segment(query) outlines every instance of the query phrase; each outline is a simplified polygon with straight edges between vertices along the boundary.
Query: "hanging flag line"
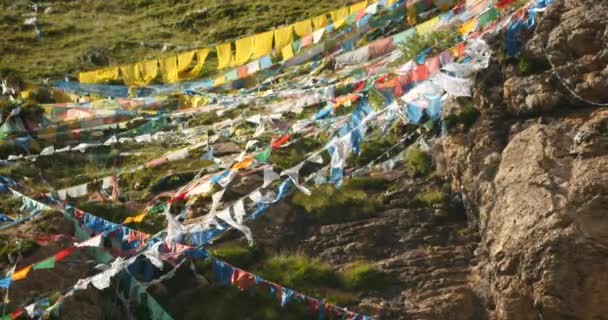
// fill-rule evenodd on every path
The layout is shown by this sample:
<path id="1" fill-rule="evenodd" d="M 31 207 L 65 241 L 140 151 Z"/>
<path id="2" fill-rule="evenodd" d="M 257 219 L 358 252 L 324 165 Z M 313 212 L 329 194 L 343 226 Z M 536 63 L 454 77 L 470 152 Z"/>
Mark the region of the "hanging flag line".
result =
<path id="1" fill-rule="evenodd" d="M 236 50 L 236 56 L 232 55 L 231 42 L 215 45 L 219 62 L 218 69 L 223 69 L 230 66 L 243 65 L 229 72 L 236 75 L 243 67 L 250 69 L 246 63 L 253 58 L 258 58 L 272 53 L 272 37 L 275 41 L 275 53 L 282 51 L 285 60 L 285 48 L 291 48 L 293 39 L 293 31 L 302 38 L 296 41 L 299 48 L 312 44 L 314 38 L 315 43 L 319 41 L 325 31 L 330 32 L 337 29 L 347 21 L 356 21 L 358 26 L 361 21 L 367 21 L 378 12 L 378 3 L 372 2 L 368 8 L 366 0 L 355 5 L 332 11 L 332 24 L 328 25 L 326 13 L 322 22 L 316 17 L 319 23 L 314 23 L 317 30 L 313 32 L 311 20 L 309 19 L 287 26 L 252 36 L 242 38 L 235 40 Z M 121 75 L 126 84 L 140 86 L 148 84 L 162 73 L 164 82 L 169 83 L 190 78 L 196 77 L 200 72 L 210 50 L 205 48 L 179 54 L 174 56 L 137 63 L 129 65 L 117 66 L 80 73 L 79 77 L 81 82 L 95 83 L 118 79 Z M 381 0 L 380 4 L 382 8 L 381 12 L 395 9 L 405 5 L 405 1 Z M 427 2 L 419 0 L 407 8 L 415 11 L 419 4 L 426 7 Z M 198 62 L 191 72 L 186 72 L 193 60 L 195 54 Z M 186 74 L 185 78 L 181 76 L 182 73 Z M 341 14 L 333 15 L 337 12 Z"/>
<path id="2" fill-rule="evenodd" d="M 192 82 L 184 82 L 180 84 L 164 85 L 165 86 L 153 85 L 143 88 L 146 90 L 139 90 L 141 94 L 148 94 L 153 91 L 157 94 L 167 94 L 181 91 L 187 94 L 186 91 L 195 88 L 209 89 L 230 82 L 233 74 L 240 77 L 243 69 L 246 70 L 245 75 L 249 76 L 272 67 L 272 62 L 269 56 L 265 56 L 257 60 L 236 68 L 215 79 L 199 80 Z M 64 83 L 59 82 L 55 86 L 74 90 L 87 91 L 87 86 L 96 91 L 108 86 L 108 93 L 101 96 L 117 96 L 115 88 L 121 86 L 88 85 L 68 82 Z M 356 19 L 360 32 L 369 30 L 362 27 L 367 25 L 372 21 L 378 20 L 377 17 L 371 17 L 377 11 L 375 7 L 375 3 L 364 10 L 366 14 L 373 14 L 360 20 Z M 423 10 L 426 9 L 427 1 L 421 1 L 407 5 L 407 10 L 415 12 L 418 8 L 420 4 Z M 312 58 L 311 52 L 320 52 L 317 47 L 314 47 L 290 60 L 298 61 L 298 56 L 304 56 L 308 55 Z M 388 6 L 391 10 L 403 7 L 405 8 L 405 1 L 401 1 Z M 315 44 L 321 39 L 317 39 L 317 32 L 325 30 L 322 28 L 314 32 Z M 125 94 L 129 91 L 124 86 L 122 90 L 119 94 Z M 334 29 L 329 26 L 325 29 Z M 426 11 L 431 13 L 436 10 Z M 336 35 L 339 38 L 342 33 Z M 452 1 L 449 6 L 453 6 Z M 374 7 L 372 11 L 369 7 Z M 277 47 L 277 53 L 280 51 Z M 382 6 L 388 10 L 386 6 Z M 318 48 L 324 49 L 322 46 Z"/>

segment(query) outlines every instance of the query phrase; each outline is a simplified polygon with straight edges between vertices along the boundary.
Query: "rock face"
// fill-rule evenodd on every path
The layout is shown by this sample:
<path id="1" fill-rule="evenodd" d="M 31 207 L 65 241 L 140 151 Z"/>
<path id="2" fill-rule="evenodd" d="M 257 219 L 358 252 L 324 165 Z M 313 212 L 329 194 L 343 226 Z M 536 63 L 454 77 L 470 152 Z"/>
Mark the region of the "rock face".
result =
<path id="1" fill-rule="evenodd" d="M 475 96 L 476 107 L 480 112 L 480 117 L 473 127 L 445 138 L 438 151 L 441 156 L 440 166 L 451 181 L 453 189 L 461 191 L 471 223 L 478 229 L 481 240 L 477 251 L 479 262 L 472 278 L 480 298 L 487 303 L 487 316 L 492 319 L 608 319 L 608 270 L 608 111 L 587 103 L 575 96 L 598 103 L 608 103 L 608 2 L 565 0 L 552 4 L 540 20 L 535 34 L 524 49 L 523 56 L 533 61 L 549 58 L 561 80 L 551 70 L 535 70 L 535 74 L 516 74 L 505 67 L 501 68 L 496 62 L 478 79 Z"/>

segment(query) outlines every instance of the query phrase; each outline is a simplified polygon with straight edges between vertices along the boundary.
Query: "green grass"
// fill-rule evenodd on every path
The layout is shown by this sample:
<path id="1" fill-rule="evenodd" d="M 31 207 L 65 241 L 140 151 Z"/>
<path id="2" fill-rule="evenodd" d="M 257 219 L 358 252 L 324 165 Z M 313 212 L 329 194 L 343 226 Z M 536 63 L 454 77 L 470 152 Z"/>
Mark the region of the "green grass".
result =
<path id="1" fill-rule="evenodd" d="M 417 148 L 413 148 L 408 151 L 405 156 L 405 164 L 414 174 L 419 175 L 426 175 L 431 172 L 432 166 L 432 158 L 428 153 L 421 150 Z"/>
<path id="2" fill-rule="evenodd" d="M 301 290 L 314 290 L 318 288 L 326 288 L 328 287 L 339 288 L 341 284 L 339 276 L 326 264 L 317 260 L 301 254 L 294 255 L 278 255 L 268 258 L 264 263 L 259 273 L 259 275 L 266 279 L 280 284 L 284 286 Z"/>
<path id="3" fill-rule="evenodd" d="M 331 185 L 321 185 L 311 190 L 312 194 L 308 196 L 302 193 L 296 193 L 293 198 L 292 204 L 317 218 L 321 224 L 328 224 L 352 221 L 369 218 L 375 216 L 376 212 L 377 202 L 376 198 L 371 197 L 365 192 L 359 189 L 345 187 L 338 189 Z"/>
<path id="4" fill-rule="evenodd" d="M 88 0 L 84 1 L 58 1 L 48 2 L 54 9 L 54 13 L 38 15 L 38 23 L 43 36 L 37 40 L 32 26 L 23 26 L 23 14 L 29 12 L 26 2 L 0 1 L 0 35 L 3 42 L 0 46 L 1 66 L 11 66 L 23 79 L 35 81 L 48 77 L 62 78 L 66 74 L 76 75 L 78 71 L 96 68 L 100 66 L 124 64 L 168 55 L 176 52 L 197 48 L 251 34 L 320 14 L 342 6 L 344 1 L 320 0 L 302 2 L 283 0 L 274 1 L 258 0 L 209 1 L 205 0 Z M 167 52 L 161 52 L 164 42 L 172 45 Z M 209 57 L 209 65 L 215 64 L 215 57 Z"/>
<path id="5" fill-rule="evenodd" d="M 431 190 L 423 193 L 417 196 L 416 195 L 416 200 L 428 206 L 431 206 L 443 203 L 446 199 L 447 197 L 446 195 L 443 191 L 436 189 L 435 190 Z"/>
<path id="6" fill-rule="evenodd" d="M 271 297 L 268 289 L 264 290 L 258 290 L 254 293 L 247 292 L 243 292 L 233 287 L 224 287 L 216 285 L 212 285 L 198 290 L 192 295 L 187 297 L 187 301 L 180 301 L 183 305 L 175 310 L 169 310 L 175 319 L 193 320 L 203 319 L 226 320 L 240 319 L 263 320 L 302 320 L 311 318 L 311 314 L 307 304 L 299 303 L 295 298 L 284 307 L 280 307 L 280 302 L 277 297 L 280 297 L 280 292 L 276 293 L 275 297 Z"/>
<path id="7" fill-rule="evenodd" d="M 253 264 L 259 258 L 259 254 L 254 250 L 252 248 L 243 246 L 235 245 L 226 245 L 221 247 L 212 249 L 211 252 L 213 256 L 219 259 L 227 262 L 240 268 L 247 268 Z"/>
<path id="8" fill-rule="evenodd" d="M 9 254 L 12 254 L 14 258 L 17 258 L 17 255 L 20 251 L 23 256 L 27 257 L 33 251 L 39 247 L 33 240 L 25 239 L 12 239 L 6 238 L 4 239 L 0 239 L 0 262 L 6 263 L 9 262 L 8 257 Z"/>
<path id="9" fill-rule="evenodd" d="M 403 55 L 395 61 L 394 65 L 402 64 L 416 58 L 421 52 L 427 48 L 432 48 L 429 56 L 437 54 L 457 44 L 460 39 L 459 34 L 456 29 L 452 29 L 448 30 L 442 30 L 436 31 L 423 35 L 415 35 L 413 38 L 402 44 L 399 47 Z"/>
<path id="10" fill-rule="evenodd" d="M 357 290 L 370 290 L 379 289 L 386 286 L 388 278 L 386 274 L 375 267 L 370 263 L 362 261 L 358 261 L 353 263 L 346 267 L 342 274 L 343 281 L 346 288 Z"/>

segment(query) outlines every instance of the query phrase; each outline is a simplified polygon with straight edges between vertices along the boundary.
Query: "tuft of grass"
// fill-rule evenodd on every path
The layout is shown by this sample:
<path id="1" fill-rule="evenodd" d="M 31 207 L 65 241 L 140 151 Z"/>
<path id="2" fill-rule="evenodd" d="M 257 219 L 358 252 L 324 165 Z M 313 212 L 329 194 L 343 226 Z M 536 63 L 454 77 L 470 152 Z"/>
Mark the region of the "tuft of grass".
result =
<path id="1" fill-rule="evenodd" d="M 237 245 L 228 245 L 217 248 L 211 250 L 212 255 L 219 259 L 226 261 L 231 264 L 241 268 L 247 268 L 257 261 L 258 255 L 255 251 L 248 247 L 241 246 Z"/>
<path id="2" fill-rule="evenodd" d="M 24 256 L 28 256 L 32 252 L 38 248 L 38 246 L 33 240 L 25 239 L 24 240 L 18 239 L 3 239 L 0 242 L 0 262 L 8 263 L 8 257 L 10 254 L 15 255 L 20 252 Z"/>
<path id="3" fill-rule="evenodd" d="M 425 175 L 431 172 L 432 164 L 432 158 L 428 153 L 423 151 L 418 148 L 413 148 L 408 151 L 405 156 L 405 164 L 414 174 L 419 175 Z"/>
<path id="4" fill-rule="evenodd" d="M 416 200 L 425 204 L 426 205 L 431 206 L 443 203 L 446 199 L 447 197 L 445 193 L 443 191 L 435 189 L 436 190 L 431 190 L 417 196 L 416 195 Z"/>
<path id="5" fill-rule="evenodd" d="M 296 193 L 293 198 L 292 203 L 298 207 L 302 208 L 305 212 L 313 215 L 323 224 L 327 224 L 351 221 L 369 218 L 376 214 L 377 201 L 373 198 L 368 196 L 364 191 L 352 188 L 346 188 L 338 189 L 331 185 L 320 185 L 313 190 L 310 196 L 300 193 Z"/>
<path id="6" fill-rule="evenodd" d="M 347 190 L 357 190 L 355 189 L 370 191 L 380 191 L 384 190 L 389 186 L 390 182 L 389 180 L 383 177 L 375 177 L 364 176 L 360 177 L 354 177 L 348 180 L 344 183 L 343 188 Z"/>
<path id="7" fill-rule="evenodd" d="M 369 290 L 380 289 L 387 284 L 387 274 L 379 270 L 369 262 L 359 261 L 351 264 L 344 269 L 342 276 L 345 287 L 351 289 L 364 291 L 365 290 Z"/>
<path id="8" fill-rule="evenodd" d="M 301 254 L 292 255 L 282 254 L 273 256 L 265 261 L 259 275 L 266 279 L 283 285 L 287 287 L 296 288 L 309 289 L 333 287 L 335 288 L 340 287 L 340 281 L 339 277 L 328 265 L 308 256 Z"/>
<path id="9" fill-rule="evenodd" d="M 452 114 L 446 117 L 445 122 L 446 120 L 446 125 L 449 130 L 459 125 L 463 126 L 465 130 L 468 130 L 475 122 L 479 116 L 479 112 L 474 106 L 473 101 L 467 100 L 464 104 L 461 109 L 456 115 Z"/>

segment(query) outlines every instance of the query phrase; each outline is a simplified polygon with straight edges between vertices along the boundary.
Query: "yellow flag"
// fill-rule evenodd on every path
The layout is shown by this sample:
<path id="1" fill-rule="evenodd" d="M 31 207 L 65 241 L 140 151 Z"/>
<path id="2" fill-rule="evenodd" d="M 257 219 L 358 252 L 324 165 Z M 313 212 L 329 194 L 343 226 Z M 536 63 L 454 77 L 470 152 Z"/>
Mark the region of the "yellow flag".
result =
<path id="1" fill-rule="evenodd" d="M 345 8 L 338 9 L 330 12 L 334 28 L 338 28 L 342 26 L 345 22 L 348 16 L 348 7 L 343 7 Z"/>
<path id="2" fill-rule="evenodd" d="M 459 29 L 459 32 L 462 34 L 460 35 L 465 35 L 469 33 L 476 27 L 477 23 L 477 18 L 475 17 L 462 25 Z"/>
<path id="3" fill-rule="evenodd" d="M 300 21 L 295 23 L 294 26 L 294 30 L 297 36 L 302 37 L 306 36 L 312 33 L 313 29 L 312 31 L 311 21 L 309 18 L 308 20 Z"/>
<path id="4" fill-rule="evenodd" d="M 293 25 L 290 25 L 285 27 L 279 28 L 274 30 L 274 40 L 275 44 L 274 44 L 276 49 L 281 49 L 287 45 L 287 44 L 291 44 L 293 41 Z"/>
<path id="5" fill-rule="evenodd" d="M 251 157 L 249 157 L 236 164 L 231 168 L 237 170 L 241 169 L 245 169 L 251 166 L 253 162 L 253 158 Z"/>
<path id="6" fill-rule="evenodd" d="M 363 10 L 365 9 L 367 5 L 367 1 L 365 0 L 349 6 L 349 14 L 352 15 L 361 10 Z"/>
<path id="7" fill-rule="evenodd" d="M 269 31 L 261 33 L 254 35 L 254 50 L 253 54 L 252 59 L 257 59 L 268 54 L 272 53 L 273 35 L 273 31 Z"/>
<path id="8" fill-rule="evenodd" d="M 389 7 L 389 8 L 396 2 L 398 1 L 396 0 L 388 0 L 387 3 L 387 7 Z"/>
<path id="9" fill-rule="evenodd" d="M 318 29 L 322 28 L 328 25 L 328 21 L 327 16 L 326 14 L 323 14 L 312 18 L 312 22 L 315 30 Z"/>
<path id="10" fill-rule="evenodd" d="M 140 214 L 132 217 L 128 217 L 124 220 L 123 224 L 136 223 L 141 223 L 144 219 L 147 214 L 147 212 L 144 212 Z"/>
<path id="11" fill-rule="evenodd" d="M 416 24 L 417 16 L 417 10 L 414 4 L 407 6 L 407 21 L 410 26 L 414 26 Z"/>
<path id="12" fill-rule="evenodd" d="M 11 278 L 13 281 L 25 279 L 32 268 L 32 265 L 30 265 L 13 274 Z"/>
<path id="13" fill-rule="evenodd" d="M 129 86 L 141 86 L 146 85 L 142 78 L 139 71 L 142 68 L 137 64 L 130 64 L 128 65 L 124 65 L 119 67 L 120 69 L 120 73 L 122 77 L 125 84 Z"/>
<path id="14" fill-rule="evenodd" d="M 108 82 L 116 80 L 119 78 L 119 72 L 118 67 L 108 67 L 110 68 L 106 68 L 98 70 L 98 79 L 102 82 Z"/>
<path id="15" fill-rule="evenodd" d="M 79 75 L 79 82 L 82 83 L 96 83 L 97 79 L 97 76 L 96 71 L 88 71 L 86 72 L 80 72 Z"/>
<path id="16" fill-rule="evenodd" d="M 423 35 L 429 33 L 433 31 L 435 26 L 440 22 L 440 20 L 439 16 L 437 16 L 420 24 L 416 26 L 416 30 L 418 34 L 419 35 Z"/>
<path id="17" fill-rule="evenodd" d="M 247 36 L 249 37 L 242 38 L 235 41 L 236 52 L 234 64 L 235 66 L 239 66 L 244 64 L 248 62 L 253 54 L 254 42 L 254 36 Z"/>
<path id="18" fill-rule="evenodd" d="M 158 60 L 151 60 L 147 61 L 141 62 L 136 65 L 138 65 L 140 74 L 144 83 L 144 85 L 147 85 L 151 83 L 158 75 Z"/>
<path id="19" fill-rule="evenodd" d="M 225 76 L 223 75 L 221 76 L 220 76 L 214 80 L 214 84 L 213 85 L 214 87 L 223 85 L 224 84 L 227 82 Z"/>
<path id="20" fill-rule="evenodd" d="M 178 101 L 179 102 L 178 107 L 179 110 L 182 110 L 195 108 L 208 104 L 209 100 L 207 97 L 201 96 L 184 95 L 180 95 Z"/>
<path id="21" fill-rule="evenodd" d="M 178 74 L 180 74 L 190 69 L 193 59 L 194 59 L 195 51 L 189 51 L 180 54 L 177 56 L 177 60 Z"/>
<path id="22" fill-rule="evenodd" d="M 194 51 L 196 59 L 195 65 L 191 68 L 183 71 L 179 73 L 179 79 L 186 80 L 194 78 L 198 76 L 202 70 L 210 50 L 208 48 L 199 49 Z"/>
<path id="23" fill-rule="evenodd" d="M 173 83 L 179 80 L 178 74 L 177 61 L 177 56 L 172 56 L 159 60 L 160 70 L 162 77 L 164 83 Z"/>
<path id="24" fill-rule="evenodd" d="M 281 50 L 283 62 L 293 57 L 294 55 L 292 44 L 290 43 L 282 48 Z"/>
<path id="25" fill-rule="evenodd" d="M 216 49 L 218 58 L 218 69 L 223 69 L 232 66 L 233 62 L 233 58 L 231 48 L 231 43 L 229 42 L 225 43 L 216 45 Z"/>
<path id="26" fill-rule="evenodd" d="M 90 84 L 99 83 L 105 83 L 111 81 L 117 80 L 119 77 L 119 72 L 118 67 L 111 67 L 107 68 L 79 73 L 79 82 L 84 83 L 92 83 Z"/>

